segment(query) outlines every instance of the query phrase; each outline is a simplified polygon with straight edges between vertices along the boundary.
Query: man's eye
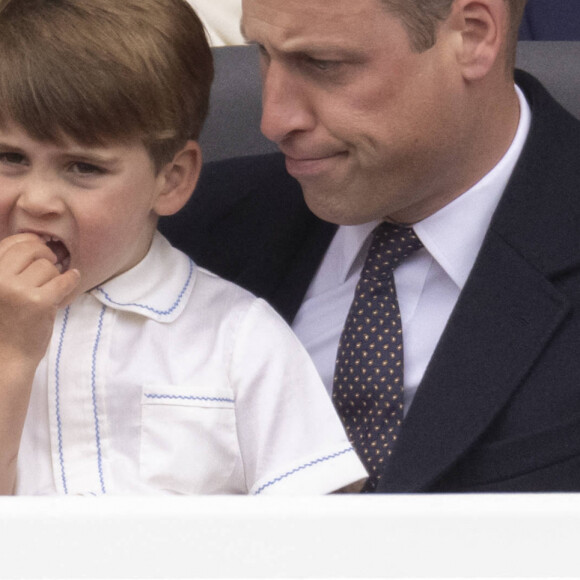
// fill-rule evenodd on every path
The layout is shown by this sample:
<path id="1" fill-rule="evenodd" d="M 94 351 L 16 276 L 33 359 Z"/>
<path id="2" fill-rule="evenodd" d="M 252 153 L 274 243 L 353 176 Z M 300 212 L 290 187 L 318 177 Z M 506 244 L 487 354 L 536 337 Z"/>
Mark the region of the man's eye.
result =
<path id="1" fill-rule="evenodd" d="M 333 63 L 331 61 L 319 60 L 313 59 L 311 62 L 313 66 L 314 66 L 320 70 L 328 70 L 332 67 Z"/>
<path id="2" fill-rule="evenodd" d="M 320 71 L 324 72 L 333 70 L 339 66 L 339 62 L 330 60 L 326 60 L 307 57 L 307 63 L 312 67 Z"/>
<path id="3" fill-rule="evenodd" d="M 260 44 L 258 44 L 257 43 L 258 53 L 262 61 L 268 62 L 270 58 L 270 57 L 267 50 L 264 45 Z"/>

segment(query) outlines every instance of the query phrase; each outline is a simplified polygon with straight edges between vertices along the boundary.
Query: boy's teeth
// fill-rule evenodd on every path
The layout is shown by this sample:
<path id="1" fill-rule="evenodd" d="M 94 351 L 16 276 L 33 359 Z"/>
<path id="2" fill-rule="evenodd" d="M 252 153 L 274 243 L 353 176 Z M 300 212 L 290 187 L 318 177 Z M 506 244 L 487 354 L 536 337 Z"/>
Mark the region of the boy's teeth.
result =
<path id="1" fill-rule="evenodd" d="M 70 254 L 64 243 L 57 238 L 51 236 L 47 236 L 46 244 L 49 248 L 55 255 L 57 259 L 55 266 L 58 268 L 61 273 L 67 270 L 70 264 Z"/>
<path id="2" fill-rule="evenodd" d="M 39 234 L 39 237 L 47 244 L 51 242 L 57 242 L 60 240 L 59 239 L 53 236 L 45 234 Z"/>

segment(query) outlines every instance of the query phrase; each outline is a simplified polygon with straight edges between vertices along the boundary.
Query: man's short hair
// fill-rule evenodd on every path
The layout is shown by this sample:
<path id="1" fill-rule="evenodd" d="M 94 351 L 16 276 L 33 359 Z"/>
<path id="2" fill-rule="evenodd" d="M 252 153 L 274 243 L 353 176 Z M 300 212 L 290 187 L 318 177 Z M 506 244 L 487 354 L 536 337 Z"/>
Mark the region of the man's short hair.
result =
<path id="1" fill-rule="evenodd" d="M 454 0 L 380 0 L 388 11 L 400 17 L 408 32 L 412 46 L 418 53 L 430 48 L 435 44 L 438 25 L 449 16 Z M 507 39 L 507 49 L 509 64 L 513 65 L 515 61 L 515 53 L 519 28 L 527 0 L 504 0 L 508 6 L 510 22 L 510 27 Z"/>
<path id="2" fill-rule="evenodd" d="M 158 171 L 190 139 L 197 139 L 208 111 L 210 89 L 213 78 L 213 61 L 203 25 L 186 0 L 0 0 L 0 124 L 15 122 L 36 139 L 54 141 L 66 136 L 88 146 L 140 137 L 148 150 Z"/>

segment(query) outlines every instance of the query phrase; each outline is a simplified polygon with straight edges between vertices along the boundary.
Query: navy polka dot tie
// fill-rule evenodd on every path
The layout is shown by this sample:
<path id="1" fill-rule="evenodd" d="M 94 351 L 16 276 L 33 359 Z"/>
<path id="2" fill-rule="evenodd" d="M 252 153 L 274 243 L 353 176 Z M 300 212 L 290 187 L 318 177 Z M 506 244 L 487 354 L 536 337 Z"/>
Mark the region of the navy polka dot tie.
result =
<path id="1" fill-rule="evenodd" d="M 374 231 L 374 235 L 339 343 L 333 387 L 333 400 L 349 438 L 370 474 L 371 489 L 376 483 L 398 437 L 403 419 L 403 347 L 401 322 L 393 274 L 394 269 L 406 258 L 422 246 L 412 229 L 383 222 Z"/>

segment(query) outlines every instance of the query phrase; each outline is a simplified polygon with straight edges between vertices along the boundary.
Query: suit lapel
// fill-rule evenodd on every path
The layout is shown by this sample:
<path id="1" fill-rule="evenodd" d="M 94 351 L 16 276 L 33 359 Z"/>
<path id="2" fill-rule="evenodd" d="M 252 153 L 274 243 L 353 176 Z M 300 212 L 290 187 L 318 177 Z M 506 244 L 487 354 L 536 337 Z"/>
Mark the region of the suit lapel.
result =
<path id="1" fill-rule="evenodd" d="M 328 247 L 337 230 L 337 226 L 320 220 L 316 220 L 295 257 L 288 267 L 281 279 L 280 283 L 271 296 L 271 301 L 286 320 L 291 324 L 301 304 L 311 282 L 316 273 Z"/>
<path id="2" fill-rule="evenodd" d="M 282 225 L 269 235 L 262 238 L 263 250 L 254 255 L 253 259 L 248 261 L 234 281 L 240 285 L 249 289 L 269 302 L 290 325 L 300 306 L 304 296 L 336 231 L 337 226 L 320 220 L 311 214 L 304 206 L 292 219 L 295 223 Z"/>
<path id="3" fill-rule="evenodd" d="M 469 449 L 489 426 L 521 382 L 556 330 L 569 309 L 568 301 L 536 270 L 494 233 L 490 233 L 478 261 L 436 350 L 404 424 L 402 437 L 379 491 L 403 492 L 424 490 Z"/>
<path id="4" fill-rule="evenodd" d="M 401 439 L 378 491 L 388 492 L 425 491 L 473 446 L 495 419 L 541 355 L 571 308 L 568 300 L 553 284 L 561 273 L 580 269 L 579 224 L 577 195 L 579 183 L 577 152 L 580 148 L 578 122 L 561 109 L 537 82 L 526 74 L 518 73 L 517 79 L 532 107 L 532 126 L 524 151 L 496 212 L 471 274 L 434 354 L 405 421 Z M 557 148 L 546 147 L 546 143 L 559 143 Z"/>

